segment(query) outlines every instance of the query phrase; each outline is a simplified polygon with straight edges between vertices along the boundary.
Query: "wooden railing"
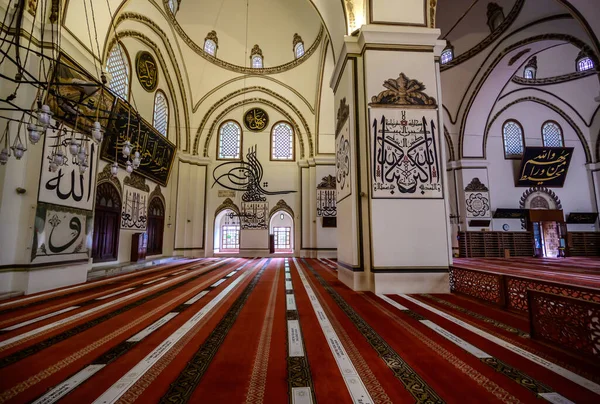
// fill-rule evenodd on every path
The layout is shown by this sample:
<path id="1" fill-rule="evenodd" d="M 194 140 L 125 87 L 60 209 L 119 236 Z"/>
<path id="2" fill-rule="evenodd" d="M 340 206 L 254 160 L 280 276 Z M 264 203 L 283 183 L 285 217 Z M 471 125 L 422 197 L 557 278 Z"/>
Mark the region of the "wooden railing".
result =
<path id="1" fill-rule="evenodd" d="M 593 302 L 533 290 L 529 290 L 527 294 L 530 320 L 530 332 L 531 338 L 557 345 L 561 348 L 576 352 L 585 356 L 600 359 L 600 304 Z"/>
<path id="2" fill-rule="evenodd" d="M 539 291 L 590 302 L 600 303 L 600 291 L 550 282 L 473 270 L 450 267 L 450 287 L 452 292 L 465 294 L 494 304 L 510 310 L 521 312 L 528 312 L 527 294 L 529 290 Z"/>
<path id="3" fill-rule="evenodd" d="M 492 258 L 495 257 L 504 257 L 508 253 L 511 257 L 520 256 L 532 257 L 534 252 L 533 249 L 533 236 L 531 232 L 481 232 L 459 232 L 459 253 L 461 258 L 484 257 Z"/>

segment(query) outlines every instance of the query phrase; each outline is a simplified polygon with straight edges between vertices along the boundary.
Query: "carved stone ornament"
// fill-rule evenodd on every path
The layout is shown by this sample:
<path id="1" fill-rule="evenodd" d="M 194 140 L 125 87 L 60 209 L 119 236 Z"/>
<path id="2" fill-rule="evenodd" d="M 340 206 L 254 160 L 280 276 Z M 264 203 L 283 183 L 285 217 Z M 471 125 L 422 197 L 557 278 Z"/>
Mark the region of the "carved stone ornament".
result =
<path id="1" fill-rule="evenodd" d="M 556 194 L 550 189 L 546 187 L 540 187 L 532 187 L 526 190 L 521 197 L 520 202 L 520 209 L 526 209 L 526 203 L 530 197 L 532 195 L 536 193 L 543 193 L 547 195 L 550 200 L 554 201 L 555 205 L 555 209 L 562 210 L 562 204 L 560 200 Z"/>
<path id="2" fill-rule="evenodd" d="M 397 79 L 389 79 L 384 82 L 383 86 L 388 89 L 383 91 L 376 96 L 372 96 L 372 102 L 368 105 L 382 107 L 403 107 L 424 108 L 435 109 L 437 106 L 436 100 L 424 93 L 425 85 L 417 80 L 410 79 L 403 73 L 401 73 Z"/>
<path id="3" fill-rule="evenodd" d="M 489 190 L 484 184 L 480 182 L 479 178 L 476 177 L 472 179 L 472 180 L 467 186 L 465 189 L 466 192 L 488 192 Z"/>
<path id="4" fill-rule="evenodd" d="M 108 182 L 114 185 L 118 192 L 120 197 L 122 197 L 122 186 L 118 178 L 113 176 L 111 172 L 111 164 L 107 164 L 103 169 L 97 176 L 97 182 L 96 187 L 98 187 L 101 183 Z"/>
<path id="5" fill-rule="evenodd" d="M 215 213 L 215 216 L 219 214 L 221 212 L 225 210 L 231 210 L 235 212 L 239 215 L 240 210 L 239 209 L 237 205 L 229 198 L 228 198 L 223 201 L 223 202 L 217 209 Z"/>
<path id="6" fill-rule="evenodd" d="M 317 189 L 336 189 L 336 179 L 333 175 L 329 175 L 322 178 L 322 182 L 317 186 Z"/>
<path id="7" fill-rule="evenodd" d="M 218 49 L 218 39 L 217 34 L 215 30 L 213 30 L 209 32 L 205 38 L 205 42 L 207 40 L 212 40 L 215 44 Z"/>
<path id="8" fill-rule="evenodd" d="M 255 44 L 251 51 L 251 55 L 250 56 L 251 58 L 256 55 L 263 57 L 263 54 L 261 49 L 258 44 Z"/>
<path id="9" fill-rule="evenodd" d="M 534 56 L 530 58 L 525 66 L 525 68 L 532 68 L 537 70 L 537 56 Z"/>
<path id="10" fill-rule="evenodd" d="M 135 188 L 141 191 L 148 192 L 150 192 L 150 187 L 146 183 L 146 179 L 140 175 L 134 172 L 127 177 L 125 177 L 124 181 L 124 185 L 127 185 Z"/>
<path id="11" fill-rule="evenodd" d="M 340 105 L 337 112 L 336 133 L 337 135 L 342 128 L 346 121 L 349 117 L 350 112 L 350 108 L 348 104 L 346 103 L 346 99 L 345 97 L 340 100 Z"/>
<path id="12" fill-rule="evenodd" d="M 166 201 L 161 189 L 160 185 L 157 184 L 155 188 L 150 195 L 148 200 L 151 202 L 154 198 L 159 198 L 162 202 L 165 207 L 166 205 Z"/>
<path id="13" fill-rule="evenodd" d="M 296 33 L 295 33 L 293 37 L 293 49 L 295 50 L 297 44 L 302 43 L 303 43 L 303 41 L 300 35 Z"/>
<path id="14" fill-rule="evenodd" d="M 38 4 L 38 0 L 28 0 L 27 5 L 28 3 L 28 11 L 31 15 L 35 16 L 37 11 Z"/>
<path id="15" fill-rule="evenodd" d="M 436 27 L 435 23 L 436 17 L 437 4 L 437 0 L 430 0 L 429 8 L 430 12 L 430 16 L 429 25 L 430 28 L 434 28 Z"/>
<path id="16" fill-rule="evenodd" d="M 277 204 L 270 210 L 269 217 L 271 217 L 278 211 L 284 211 L 288 213 L 292 218 L 294 217 L 294 213 L 290 206 L 282 199 L 277 202 Z"/>

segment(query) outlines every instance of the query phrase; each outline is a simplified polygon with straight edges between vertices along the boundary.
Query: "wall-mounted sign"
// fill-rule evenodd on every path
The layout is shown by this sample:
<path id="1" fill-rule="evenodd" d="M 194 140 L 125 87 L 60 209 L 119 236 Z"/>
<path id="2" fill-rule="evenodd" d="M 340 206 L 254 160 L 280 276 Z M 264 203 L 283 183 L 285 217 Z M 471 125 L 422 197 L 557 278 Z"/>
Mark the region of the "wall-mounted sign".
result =
<path id="1" fill-rule="evenodd" d="M 157 64 L 152 54 L 146 51 L 141 51 L 137 53 L 136 60 L 136 73 L 140 84 L 145 90 L 149 92 L 153 92 L 157 88 L 158 82 L 158 69 Z"/>
<path id="2" fill-rule="evenodd" d="M 218 190 L 218 197 L 231 198 L 235 198 L 235 191 L 229 190 Z"/>
<path id="3" fill-rule="evenodd" d="M 269 120 L 268 114 L 263 109 L 259 108 L 252 108 L 246 112 L 243 119 L 245 127 L 250 131 L 259 132 L 264 130 L 268 126 Z"/>
<path id="4" fill-rule="evenodd" d="M 526 147 L 523 156 L 517 180 L 516 186 L 521 187 L 542 186 L 549 187 L 563 187 L 568 171 L 574 148 L 570 147 L 560 148 L 536 147 Z"/>
<path id="5" fill-rule="evenodd" d="M 333 217 L 337 216 L 336 199 L 336 178 L 331 175 L 322 178 L 321 183 L 317 187 L 317 217 Z"/>
<path id="6" fill-rule="evenodd" d="M 161 134 L 151 125 L 141 117 L 138 125 L 137 112 L 124 101 L 119 99 L 114 109 L 111 118 L 111 124 L 108 129 L 101 149 L 101 158 L 108 162 L 114 162 L 116 158 L 119 165 L 125 168 L 127 160 L 122 154 L 122 148 L 126 141 L 129 132 L 129 139 L 135 151 L 139 151 L 141 156 L 141 163 L 137 173 L 166 187 L 177 147 Z M 128 122 L 130 127 L 128 132 Z"/>
<path id="7" fill-rule="evenodd" d="M 587 213 L 577 212 L 570 212 L 567 218 L 567 223 L 572 224 L 594 224 L 598 218 L 598 213 L 592 212 Z"/>

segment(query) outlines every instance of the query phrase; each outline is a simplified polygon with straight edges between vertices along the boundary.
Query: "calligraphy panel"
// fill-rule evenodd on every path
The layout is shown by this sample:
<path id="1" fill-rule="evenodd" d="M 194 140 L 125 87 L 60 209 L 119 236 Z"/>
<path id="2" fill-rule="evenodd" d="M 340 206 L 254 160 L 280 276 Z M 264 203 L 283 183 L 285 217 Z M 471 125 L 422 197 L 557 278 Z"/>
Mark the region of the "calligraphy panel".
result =
<path id="1" fill-rule="evenodd" d="M 84 174 L 80 174 L 79 167 L 67 152 L 66 163 L 55 172 L 51 172 L 48 167 L 51 160 L 53 151 L 58 147 L 56 143 L 58 142 L 63 151 L 67 151 L 71 138 L 49 129 L 44 137 L 44 142 L 42 163 L 38 196 L 38 200 L 42 202 L 91 211 L 93 206 L 96 182 L 96 172 L 98 160 L 98 147 L 91 139 L 87 142 L 89 146 L 88 169 Z"/>
<path id="2" fill-rule="evenodd" d="M 108 126 L 109 119 L 116 97 L 109 91 L 103 91 L 101 83 L 66 55 L 61 53 L 53 73 L 53 81 L 54 85 L 50 86 L 46 102 L 53 114 L 53 118 L 74 128 L 77 119 L 77 130 L 83 133 L 90 134 L 94 123 L 97 119 L 104 129 Z"/>
<path id="3" fill-rule="evenodd" d="M 245 230 L 261 230 L 268 229 L 269 207 L 268 202 L 242 202 L 241 207 L 242 211 L 241 224 L 241 228 Z"/>
<path id="4" fill-rule="evenodd" d="M 121 168 L 126 166 L 127 158 L 123 157 L 121 150 L 129 135 L 129 139 L 135 150 L 140 152 L 141 158 L 141 165 L 135 172 L 163 186 L 167 185 L 176 150 L 176 146 L 163 136 L 151 125 L 142 118 L 138 121 L 137 112 L 131 108 L 125 101 L 119 99 L 113 111 L 110 124 L 103 143 L 100 157 L 107 162 L 115 162 L 115 157 Z M 127 129 L 130 122 L 130 130 Z"/>
<path id="5" fill-rule="evenodd" d="M 350 120 L 346 118 L 346 121 L 340 130 L 336 137 L 336 178 L 337 200 L 338 203 L 352 194 L 351 171 L 351 157 L 350 134 Z"/>
<path id="6" fill-rule="evenodd" d="M 423 109 L 378 108 L 371 108 L 370 112 L 371 132 L 371 171 L 372 195 L 373 199 L 406 199 L 419 198 L 436 199 L 443 198 L 442 175 L 439 155 L 438 134 L 436 124 L 438 111 Z"/>
<path id="7" fill-rule="evenodd" d="M 573 154 L 574 148 L 570 147 L 559 148 L 539 147 L 526 147 L 522 159 L 516 186 L 521 187 L 542 186 L 549 187 L 563 187 L 565 182 L 569 167 Z"/>
<path id="8" fill-rule="evenodd" d="M 72 260 L 89 258 L 89 253 L 91 249 L 93 224 L 92 212 L 42 203 L 38 203 L 36 214 L 32 250 L 31 261 L 37 263 L 64 261 L 66 259 Z"/>
<path id="9" fill-rule="evenodd" d="M 123 185 L 123 206 L 121 216 L 121 228 L 128 230 L 138 230 L 142 231 L 146 230 L 147 222 L 148 193 L 127 185 Z"/>

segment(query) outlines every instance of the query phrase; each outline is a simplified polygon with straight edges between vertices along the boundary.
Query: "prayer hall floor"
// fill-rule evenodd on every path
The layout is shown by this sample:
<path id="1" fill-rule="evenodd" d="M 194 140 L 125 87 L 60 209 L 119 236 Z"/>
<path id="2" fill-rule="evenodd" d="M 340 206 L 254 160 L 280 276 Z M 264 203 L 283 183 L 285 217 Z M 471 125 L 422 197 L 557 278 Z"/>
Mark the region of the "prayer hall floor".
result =
<path id="1" fill-rule="evenodd" d="M 0 302 L 0 402 L 75 403 L 185 402 L 200 403 L 481 403 L 532 403 L 544 400 L 555 403 L 600 403 L 600 364 L 530 339 L 528 318 L 458 295 L 385 295 L 353 292 L 339 281 L 331 260 L 283 258 L 246 259 L 236 258 L 212 258 L 162 264 L 146 270 L 43 293 Z"/>

